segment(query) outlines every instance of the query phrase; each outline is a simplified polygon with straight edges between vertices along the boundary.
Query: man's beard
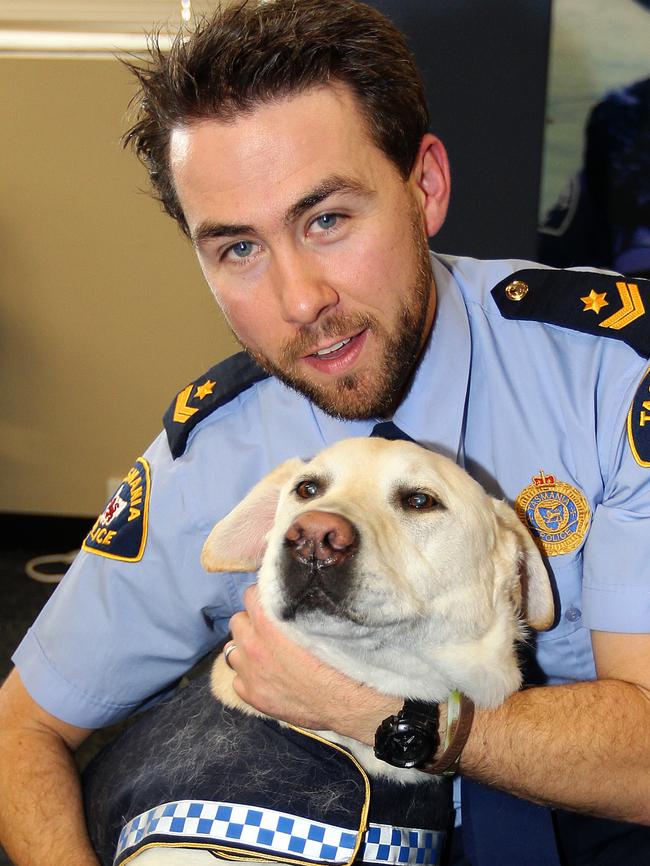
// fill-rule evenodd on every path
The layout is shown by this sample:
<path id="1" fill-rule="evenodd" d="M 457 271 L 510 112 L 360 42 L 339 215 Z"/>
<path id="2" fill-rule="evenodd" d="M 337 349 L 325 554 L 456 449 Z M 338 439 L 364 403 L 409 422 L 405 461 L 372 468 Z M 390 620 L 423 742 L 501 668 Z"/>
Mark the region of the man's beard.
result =
<path id="1" fill-rule="evenodd" d="M 242 343 L 243 347 L 261 367 L 287 385 L 302 394 L 328 414 L 339 419 L 352 420 L 390 417 L 405 393 L 424 342 L 431 293 L 433 289 L 433 277 L 428 249 L 420 224 L 414 217 L 411 228 L 417 259 L 417 269 L 415 281 L 406 292 L 398 316 L 396 333 L 392 335 L 370 314 L 333 314 L 318 325 L 304 327 L 297 336 L 282 346 L 278 364 Z M 340 376 L 325 384 L 316 383 L 307 376 L 296 372 L 296 365 L 309 348 L 320 343 L 325 339 L 338 337 L 342 334 L 358 334 L 365 329 L 377 339 L 383 349 L 383 355 L 374 369 Z"/>

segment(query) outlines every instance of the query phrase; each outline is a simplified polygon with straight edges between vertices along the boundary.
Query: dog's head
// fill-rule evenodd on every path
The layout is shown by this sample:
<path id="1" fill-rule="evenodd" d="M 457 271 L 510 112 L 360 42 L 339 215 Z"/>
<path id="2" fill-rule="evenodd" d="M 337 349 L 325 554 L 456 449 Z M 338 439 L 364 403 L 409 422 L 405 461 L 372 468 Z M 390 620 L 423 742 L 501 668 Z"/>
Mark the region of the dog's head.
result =
<path id="1" fill-rule="evenodd" d="M 553 603 L 547 573 L 531 537 L 508 506 L 488 496 L 479 485 L 451 461 L 409 442 L 354 438 L 339 442 L 308 462 L 290 459 L 259 482 L 239 505 L 214 528 L 204 546 L 202 561 L 208 571 L 259 571 L 260 594 L 265 611 L 301 643 L 338 668 L 386 692 L 440 700 L 456 687 L 483 706 L 498 703 L 520 684 L 514 644 L 522 637 L 524 622 L 537 629 L 548 628 L 553 619 Z"/>

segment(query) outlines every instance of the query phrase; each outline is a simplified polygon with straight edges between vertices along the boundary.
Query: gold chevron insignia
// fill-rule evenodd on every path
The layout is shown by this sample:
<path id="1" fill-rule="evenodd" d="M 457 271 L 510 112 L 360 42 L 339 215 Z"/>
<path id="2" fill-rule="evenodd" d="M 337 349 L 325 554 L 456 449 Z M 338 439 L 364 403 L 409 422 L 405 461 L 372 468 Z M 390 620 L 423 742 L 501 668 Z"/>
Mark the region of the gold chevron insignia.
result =
<path id="1" fill-rule="evenodd" d="M 622 281 L 616 283 L 622 303 L 622 307 L 615 313 L 606 319 L 599 323 L 599 327 L 620 330 L 626 327 L 634 321 L 645 314 L 645 308 L 639 292 L 638 286 L 633 283 L 626 283 Z"/>
<path id="2" fill-rule="evenodd" d="M 173 417 L 174 422 L 184 423 L 199 410 L 188 405 L 188 401 L 190 397 L 194 385 L 190 384 L 182 391 L 178 394 L 175 405 Z"/>
<path id="3" fill-rule="evenodd" d="M 579 298 L 584 304 L 583 312 L 592 311 L 598 314 L 603 307 L 608 305 L 609 303 L 606 299 L 606 293 L 597 293 L 592 289 L 589 295 Z"/>

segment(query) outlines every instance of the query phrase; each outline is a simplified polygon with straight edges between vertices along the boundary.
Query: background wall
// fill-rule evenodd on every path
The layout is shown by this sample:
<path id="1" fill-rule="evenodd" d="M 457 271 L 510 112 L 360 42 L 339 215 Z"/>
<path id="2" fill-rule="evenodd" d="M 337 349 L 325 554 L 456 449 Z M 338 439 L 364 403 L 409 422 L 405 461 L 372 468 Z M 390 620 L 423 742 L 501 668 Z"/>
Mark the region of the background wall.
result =
<path id="1" fill-rule="evenodd" d="M 407 35 L 427 86 L 432 131 L 441 137 L 449 150 L 452 172 L 452 199 L 446 224 L 431 244 L 437 250 L 491 258 L 508 257 L 535 258 L 536 232 L 544 120 L 551 0 L 455 0 L 448 2 L 429 0 L 371 0 L 371 4 L 390 16 Z"/>
<path id="2" fill-rule="evenodd" d="M 145 174 L 132 155 L 122 151 L 119 138 L 126 126 L 125 109 L 133 91 L 129 75 L 116 60 L 0 59 L 0 99 L 3 133 L 0 139 L 0 368 L 4 410 L 0 419 L 0 511 L 83 516 L 97 514 L 109 494 L 107 479 L 120 479 L 160 429 L 160 417 L 177 391 L 219 359 L 237 350 L 202 279 L 188 242 L 145 193 Z M 420 0 L 375 0 L 375 5 L 393 17 L 410 38 L 428 86 L 434 129 L 449 145 L 454 175 L 450 221 L 434 244 L 440 250 L 482 256 L 533 255 L 535 247 L 550 0 L 460 0 L 452 4 L 424 3 Z"/>
<path id="3" fill-rule="evenodd" d="M 130 152 L 123 152 L 119 139 L 125 126 L 125 109 L 133 91 L 129 75 L 118 61 L 1 59 L 0 64 L 0 103 L 2 110 L 0 149 L 0 366 L 3 411 L 0 417 L 0 511 L 91 515 L 99 511 L 107 497 L 107 478 L 122 477 L 159 430 L 161 415 L 178 389 L 236 347 L 205 284 L 188 242 L 146 193 L 146 175 Z"/>

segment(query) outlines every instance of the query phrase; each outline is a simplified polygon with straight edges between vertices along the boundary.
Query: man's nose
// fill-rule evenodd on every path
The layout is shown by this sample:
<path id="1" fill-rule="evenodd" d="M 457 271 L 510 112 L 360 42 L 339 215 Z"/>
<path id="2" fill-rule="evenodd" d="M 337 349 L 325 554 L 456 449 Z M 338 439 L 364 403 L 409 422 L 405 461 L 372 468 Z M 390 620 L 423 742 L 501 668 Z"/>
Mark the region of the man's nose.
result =
<path id="1" fill-rule="evenodd" d="M 292 252 L 275 258 L 272 268 L 273 290 L 279 301 L 281 312 L 285 322 L 301 325 L 307 325 L 316 322 L 322 315 L 336 306 L 339 301 L 339 294 L 328 279 L 321 264 L 312 260 L 308 255 Z"/>

